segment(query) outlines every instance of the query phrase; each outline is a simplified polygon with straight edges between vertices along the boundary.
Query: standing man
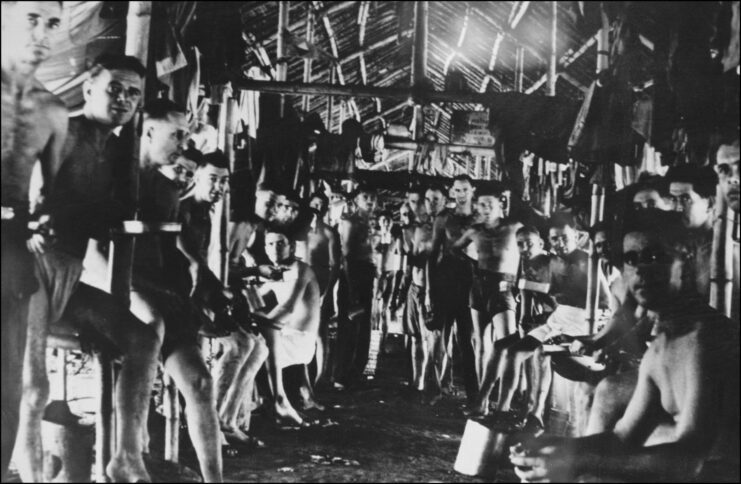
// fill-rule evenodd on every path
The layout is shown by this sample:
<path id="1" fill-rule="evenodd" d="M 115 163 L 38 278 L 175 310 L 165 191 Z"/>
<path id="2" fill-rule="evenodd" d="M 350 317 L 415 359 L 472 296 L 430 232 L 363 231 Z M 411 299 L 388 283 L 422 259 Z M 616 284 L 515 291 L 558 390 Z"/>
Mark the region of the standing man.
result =
<path id="1" fill-rule="evenodd" d="M 344 375 L 340 383 L 346 386 L 359 381 L 367 363 L 369 354 L 371 331 L 371 315 L 373 295 L 373 282 L 376 271 L 371 243 L 371 216 L 376 205 L 376 195 L 368 187 L 359 186 L 352 196 L 355 207 L 355 212 L 341 221 L 339 227 L 343 264 L 342 292 L 348 299 L 348 321 L 342 321 L 338 336 L 339 340 L 338 344 L 344 354 L 342 360 Z"/>
<path id="2" fill-rule="evenodd" d="M 499 351 L 495 352 L 495 343 L 497 347 L 507 342 L 517 330 L 516 317 L 516 307 L 513 292 L 520 260 L 517 244 L 516 233 L 522 224 L 504 219 L 501 199 L 502 193 L 497 190 L 484 188 L 479 192 L 477 206 L 481 222 L 466 230 L 460 239 L 453 244 L 453 249 L 462 258 L 466 258 L 463 250 L 472 242 L 479 257 L 473 272 L 473 280 L 469 301 L 473 326 L 472 338 L 476 363 L 476 373 L 481 385 L 480 394 L 488 395 L 495 382 Z M 479 402 L 478 407 L 488 406 L 488 402 Z"/>
<path id="3" fill-rule="evenodd" d="M 317 348 L 317 371 L 315 382 L 319 381 L 330 366 L 329 325 L 334 309 L 333 299 L 334 289 L 340 273 L 341 261 L 341 252 L 339 236 L 335 230 L 324 222 L 329 209 L 329 199 L 324 193 L 318 192 L 311 195 L 308 203 L 313 216 L 307 240 L 308 250 L 308 264 L 313 269 L 318 281 L 321 298 L 321 318 Z"/>
<path id="4" fill-rule="evenodd" d="M 669 196 L 674 210 L 681 213 L 684 225 L 691 232 L 691 243 L 695 258 L 694 273 L 693 278 L 700 295 L 709 298 L 710 290 L 710 264 L 712 249 L 714 214 L 714 206 L 718 177 L 713 168 L 694 165 L 679 165 L 669 169 L 666 175 L 666 179 L 669 184 Z"/>
<path id="5" fill-rule="evenodd" d="M 2 429 L 2 465 L 0 477 L 4 478 L 13 451 L 19 419 L 19 408 L 22 391 L 22 371 L 26 338 L 29 298 L 38 286 L 34 273 L 33 252 L 41 252 L 47 241 L 39 234 L 32 236 L 27 249 L 29 211 L 29 186 L 34 163 L 40 159 L 44 182 L 42 196 L 48 197 L 61 161 L 61 151 L 65 141 L 68 123 L 66 106 L 34 77 L 37 68 L 50 55 L 53 33 L 61 26 L 61 2 L 45 2 L 2 2 L 2 273 Z M 41 204 L 37 211 L 40 215 L 48 209 Z"/>
<path id="6" fill-rule="evenodd" d="M 461 264 L 460 259 L 454 256 L 452 251 L 453 245 L 470 227 L 474 222 L 474 218 L 472 202 L 475 190 L 471 178 L 465 174 L 454 177 L 451 192 L 456 204 L 455 209 L 443 211 L 436 217 L 433 225 L 432 246 L 429 261 L 429 284 L 424 303 L 436 321 L 434 326 L 442 328 L 444 342 L 449 341 L 454 321 L 457 325 L 458 343 L 461 350 L 466 395 L 469 404 L 476 400 L 479 384 L 476 369 L 476 358 L 474 348 L 474 335 L 469 306 L 469 297 L 472 281 L 472 267 L 468 264 Z"/>
<path id="7" fill-rule="evenodd" d="M 427 271 L 432 239 L 433 219 L 444 210 L 446 198 L 442 187 L 429 187 L 425 193 L 425 208 L 429 218 L 424 222 L 416 224 L 413 241 L 408 260 L 410 283 L 407 291 L 401 290 L 402 294 L 406 293 L 406 302 L 404 314 L 404 331 L 411 335 L 411 348 L 413 383 L 415 389 L 420 392 L 424 391 L 429 370 L 432 369 L 434 386 L 429 404 L 435 404 L 442 397 L 442 373 L 445 354 L 445 344 L 442 337 L 442 327 L 435 326 L 425 305 L 425 297 L 428 279 Z"/>
<path id="8" fill-rule="evenodd" d="M 142 80 L 146 70 L 135 57 L 102 55 L 95 61 L 82 88 L 85 101 L 82 115 L 72 118 L 62 156 L 63 161 L 53 188 L 54 202 L 52 214 L 57 235 L 56 243 L 36 255 L 36 273 L 40 283 L 40 289 L 32 296 L 24 374 L 24 393 L 19 441 L 23 448 L 17 460 L 22 479 L 29 481 L 41 479 L 43 451 L 41 437 L 41 420 L 48 397 L 49 387 L 46 369 L 46 339 L 50 325 L 62 318 L 84 334 L 101 338 L 115 347 L 124 358 L 117 384 L 117 449 L 106 469 L 108 476 L 115 480 L 149 479 L 142 458 L 142 434 L 160 345 L 155 333 L 105 290 L 107 275 L 107 266 L 94 257 L 86 258 L 89 238 L 100 244 L 108 242 L 110 229 L 120 223 L 131 210 L 132 198 L 125 190 L 130 180 L 131 163 L 130 150 L 119 137 L 121 127 L 131 120 L 139 106 L 142 95 Z M 82 276 L 91 285 L 80 282 Z"/>

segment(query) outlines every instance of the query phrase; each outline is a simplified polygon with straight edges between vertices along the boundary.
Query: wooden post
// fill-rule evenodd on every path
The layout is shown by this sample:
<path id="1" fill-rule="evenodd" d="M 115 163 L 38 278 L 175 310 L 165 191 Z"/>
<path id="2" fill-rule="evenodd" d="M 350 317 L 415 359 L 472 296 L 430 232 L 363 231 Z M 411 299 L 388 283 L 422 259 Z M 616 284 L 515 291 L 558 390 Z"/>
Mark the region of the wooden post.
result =
<path id="1" fill-rule="evenodd" d="M 715 222 L 713 228 L 713 237 L 711 257 L 711 284 L 709 305 L 727 316 L 731 317 L 733 289 L 733 251 L 728 249 L 733 247 L 732 236 L 734 212 L 727 205 L 722 186 L 718 184 L 715 205 Z"/>
<path id="2" fill-rule="evenodd" d="M 307 42 L 313 43 L 314 31 L 314 13 L 311 5 L 307 4 L 307 9 L 306 32 L 305 38 Z M 312 79 L 312 59 L 308 57 L 304 59 L 304 64 L 303 83 L 310 83 Z M 311 97 L 308 95 L 304 95 L 302 99 L 302 108 L 304 113 L 308 113 L 310 109 L 310 101 Z"/>
<path id="3" fill-rule="evenodd" d="M 414 39 L 412 62 L 412 70 L 411 83 L 413 88 L 422 85 L 427 77 L 427 57 L 428 35 L 428 22 L 429 2 L 425 1 L 419 1 L 414 3 L 415 22 Z M 414 119 L 412 133 L 413 131 L 413 138 L 416 142 L 423 136 L 424 128 L 424 111 L 419 99 L 415 99 L 415 103 L 413 113 Z M 410 172 L 414 162 L 410 161 Z"/>
<path id="4" fill-rule="evenodd" d="M 590 255 L 588 260 L 587 291 L 586 311 L 590 334 L 593 334 L 598 306 L 599 282 L 598 272 L 599 270 L 599 262 L 594 249 L 591 239 L 589 243 L 590 251 Z M 590 217 L 590 228 L 602 220 L 604 208 L 604 199 L 605 197 L 604 188 L 597 184 L 593 184 L 592 191 Z"/>
<path id="5" fill-rule="evenodd" d="M 558 3 L 555 1 L 551 1 L 552 13 L 550 39 L 550 53 L 547 86 L 547 95 L 552 96 L 556 95 L 557 74 L 556 70 L 557 66 L 557 31 Z"/>
<path id="6" fill-rule="evenodd" d="M 278 19 L 277 55 L 278 61 L 277 70 L 276 72 L 278 81 L 286 81 L 287 75 L 286 42 L 284 34 L 288 27 L 289 19 L 290 1 L 282 0 L 277 3 L 279 8 Z M 281 95 L 280 100 L 280 117 L 282 118 L 285 113 L 285 95 Z"/>
<path id="7" fill-rule="evenodd" d="M 166 423 L 165 434 L 165 450 L 164 459 L 176 463 L 179 461 L 179 417 L 180 410 L 179 406 L 178 391 L 172 378 L 166 372 L 163 377 L 163 400 Z"/>
<path id="8" fill-rule="evenodd" d="M 333 103 L 334 99 L 332 95 L 327 96 L 327 108 L 326 127 L 328 132 L 332 132 Z M 330 85 L 334 85 L 335 81 L 335 66 L 330 64 L 329 71 L 329 79 Z"/>
<path id="9" fill-rule="evenodd" d="M 597 59 L 596 72 L 598 73 L 608 68 L 609 64 L 609 34 L 610 28 L 609 23 L 609 19 L 605 13 L 604 8 L 601 3 L 601 13 L 602 27 L 597 36 Z"/>

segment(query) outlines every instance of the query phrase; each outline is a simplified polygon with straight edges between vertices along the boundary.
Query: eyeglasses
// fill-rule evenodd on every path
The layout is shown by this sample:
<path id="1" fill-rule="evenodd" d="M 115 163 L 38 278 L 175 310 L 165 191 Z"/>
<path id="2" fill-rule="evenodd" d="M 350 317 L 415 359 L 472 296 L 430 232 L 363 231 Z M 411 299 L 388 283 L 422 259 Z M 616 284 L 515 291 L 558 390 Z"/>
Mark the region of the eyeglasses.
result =
<path id="1" fill-rule="evenodd" d="M 623 253 L 622 256 L 623 263 L 630 266 L 635 267 L 640 264 L 648 265 L 649 264 L 668 264 L 672 261 L 672 257 L 660 248 L 647 248 L 640 251 L 628 251 Z"/>
<path id="2" fill-rule="evenodd" d="M 183 167 L 179 165 L 174 165 L 173 170 L 177 175 L 181 175 L 185 174 L 187 177 L 191 178 L 194 176 L 194 172 Z"/>
<path id="3" fill-rule="evenodd" d="M 124 89 L 122 85 L 118 83 L 114 82 L 109 84 L 106 88 L 107 93 L 117 99 L 121 94 L 125 94 L 125 96 L 133 100 L 137 100 L 141 98 L 142 94 L 141 90 L 132 86 L 128 89 Z"/>

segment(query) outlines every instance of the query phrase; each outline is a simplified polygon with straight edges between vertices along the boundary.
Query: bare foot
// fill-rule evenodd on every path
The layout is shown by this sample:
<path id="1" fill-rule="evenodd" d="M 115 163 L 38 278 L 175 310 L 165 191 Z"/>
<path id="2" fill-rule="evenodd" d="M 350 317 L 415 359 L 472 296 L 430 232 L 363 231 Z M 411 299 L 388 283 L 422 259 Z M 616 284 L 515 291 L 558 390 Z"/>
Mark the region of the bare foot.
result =
<path id="1" fill-rule="evenodd" d="M 471 418 L 477 418 L 486 417 L 489 413 L 488 405 L 486 403 L 476 402 L 475 404 L 470 406 L 463 411 L 464 416 Z"/>
<path id="2" fill-rule="evenodd" d="M 297 425 L 302 426 L 305 424 L 304 420 L 300 415 L 289 403 L 281 401 L 277 398 L 274 407 L 277 417 L 281 420 L 287 420 Z"/>
<path id="3" fill-rule="evenodd" d="M 147 471 L 141 456 L 135 457 L 121 453 L 118 453 L 109 463 L 106 468 L 106 474 L 112 482 L 135 483 L 144 482 L 148 483 L 153 481 Z"/>
<path id="4" fill-rule="evenodd" d="M 302 404 L 303 405 L 302 409 L 305 410 L 309 410 L 314 409 L 320 412 L 326 411 L 326 407 L 318 402 L 312 398 L 307 398 L 309 399 L 303 399 Z"/>
<path id="5" fill-rule="evenodd" d="M 434 394 L 431 398 L 430 398 L 428 402 L 427 402 L 429 406 L 434 406 L 442 400 L 443 396 L 442 392 Z"/>
<path id="6" fill-rule="evenodd" d="M 265 443 L 256 438 L 249 435 L 247 433 L 244 429 L 239 428 L 227 427 L 222 427 L 222 431 L 230 444 L 235 444 L 248 446 L 252 446 L 260 448 L 265 447 Z"/>

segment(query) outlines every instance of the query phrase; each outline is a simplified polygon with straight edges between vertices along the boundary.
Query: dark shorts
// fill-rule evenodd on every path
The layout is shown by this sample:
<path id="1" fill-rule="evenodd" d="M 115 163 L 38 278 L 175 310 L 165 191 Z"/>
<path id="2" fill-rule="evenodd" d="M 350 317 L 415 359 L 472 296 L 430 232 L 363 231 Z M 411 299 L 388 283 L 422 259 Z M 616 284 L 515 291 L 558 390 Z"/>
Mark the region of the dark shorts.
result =
<path id="1" fill-rule="evenodd" d="M 29 234 L 26 226 L 28 218 L 17 215 L 14 219 L 2 221 L 1 242 L 1 263 L 0 270 L 2 279 L 0 286 L 3 306 L 15 299 L 25 299 L 38 289 L 38 283 L 34 273 L 34 257 L 28 250 L 26 246 L 26 240 Z"/>
<path id="2" fill-rule="evenodd" d="M 378 280 L 376 297 L 382 299 L 384 306 L 388 304 L 393 294 L 394 281 L 396 276 L 396 272 L 392 271 L 386 271 L 379 276 Z"/>
<path id="3" fill-rule="evenodd" d="M 404 333 L 416 337 L 422 336 L 422 324 L 428 330 L 432 330 L 433 322 L 426 309 L 423 298 L 423 292 L 424 288 L 415 284 L 411 284 L 408 291 L 403 321 L 404 323 Z"/>
<path id="4" fill-rule="evenodd" d="M 469 296 L 469 304 L 471 308 L 491 316 L 507 311 L 516 311 L 516 305 L 512 291 L 513 284 L 516 278 L 514 275 L 501 273 L 491 273 L 483 271 L 475 271 L 473 275 L 473 279 Z"/>
<path id="5" fill-rule="evenodd" d="M 433 321 L 430 329 L 436 329 L 451 328 L 454 322 L 464 313 L 468 313 L 470 319 L 469 300 L 469 295 L 472 282 L 472 269 L 470 263 L 451 258 L 445 258 L 439 264 L 433 282 L 433 290 L 431 294 L 433 306 Z"/>
<path id="6" fill-rule="evenodd" d="M 61 317 L 71 296 L 77 288 L 83 269 L 83 262 L 80 258 L 52 248 L 41 254 L 36 255 L 36 274 L 40 283 L 40 290 L 32 297 L 32 304 L 39 305 L 43 302 L 35 300 L 38 296 L 44 298 L 44 303 L 48 304 L 48 312 L 43 314 L 36 310 L 32 309 L 31 314 L 37 317 L 43 317 L 50 323 L 56 323 Z"/>
<path id="7" fill-rule="evenodd" d="M 164 321 L 165 333 L 161 349 L 163 360 L 167 360 L 174 350 L 186 346 L 198 346 L 198 336 L 201 326 L 207 323 L 208 319 L 204 313 L 188 298 L 162 284 L 158 284 L 134 277 L 132 292 L 136 292 L 151 306 L 159 313 Z"/>

